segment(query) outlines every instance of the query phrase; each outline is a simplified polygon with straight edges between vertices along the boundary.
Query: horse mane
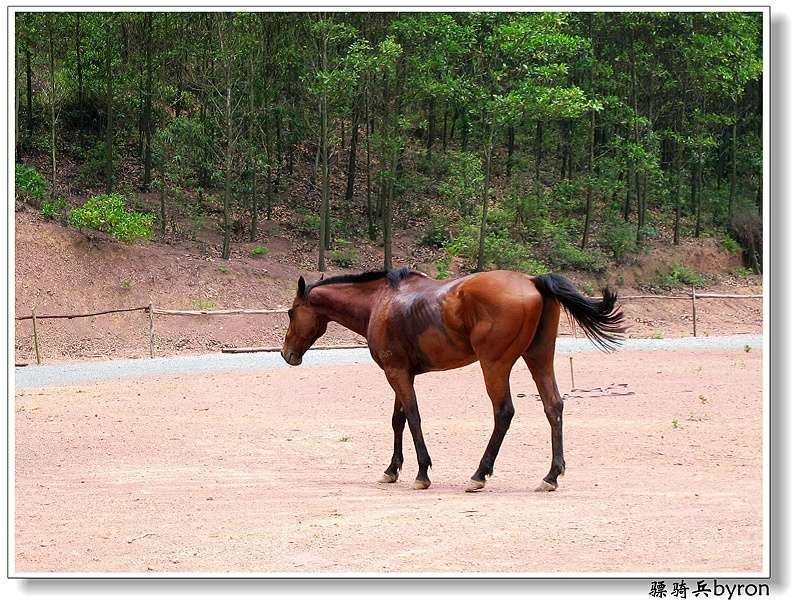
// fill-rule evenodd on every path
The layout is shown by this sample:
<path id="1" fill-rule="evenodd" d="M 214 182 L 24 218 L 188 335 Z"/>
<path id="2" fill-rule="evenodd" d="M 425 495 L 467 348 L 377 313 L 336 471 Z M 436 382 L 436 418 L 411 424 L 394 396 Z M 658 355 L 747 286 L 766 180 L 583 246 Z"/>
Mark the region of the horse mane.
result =
<path id="1" fill-rule="evenodd" d="M 399 286 L 400 282 L 417 272 L 407 267 L 403 267 L 389 271 L 384 270 L 372 271 L 368 271 L 358 274 L 350 274 L 338 275 L 308 284 L 305 289 L 305 296 L 307 297 L 311 290 L 315 287 L 334 284 L 353 283 L 365 283 L 385 278 L 391 288 L 395 289 Z"/>

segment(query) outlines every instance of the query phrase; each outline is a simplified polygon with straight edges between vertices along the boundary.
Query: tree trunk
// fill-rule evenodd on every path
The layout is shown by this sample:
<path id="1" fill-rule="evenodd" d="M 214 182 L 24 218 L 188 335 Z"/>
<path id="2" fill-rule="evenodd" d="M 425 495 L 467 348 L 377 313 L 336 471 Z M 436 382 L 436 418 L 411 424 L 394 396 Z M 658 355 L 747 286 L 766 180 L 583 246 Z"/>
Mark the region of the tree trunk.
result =
<path id="1" fill-rule="evenodd" d="M 443 152 L 447 152 L 448 136 L 449 110 L 446 105 L 443 115 L 442 138 L 442 148 Z"/>
<path id="2" fill-rule="evenodd" d="M 27 119 L 27 133 L 28 141 L 32 140 L 33 130 L 33 120 L 32 101 L 33 97 L 32 86 L 32 79 L 31 58 L 30 47 L 26 44 L 25 52 L 26 62 L 26 95 L 27 111 L 26 115 Z"/>
<path id="3" fill-rule="evenodd" d="M 493 149 L 493 132 L 490 130 L 485 151 L 485 164 L 484 179 L 482 191 L 482 213 L 479 240 L 477 267 L 477 271 L 483 271 L 485 266 L 485 242 L 488 212 L 488 195 L 491 173 L 491 165 Z"/>
<path id="4" fill-rule="evenodd" d="M 54 46 L 53 35 L 53 16 L 51 13 L 48 17 L 48 44 L 49 64 L 50 86 L 50 99 L 49 106 L 50 110 L 51 138 L 51 175 L 50 198 L 54 199 L 56 195 L 56 176 L 57 172 L 56 157 L 56 115 L 55 111 L 56 95 L 55 72 Z"/>
<path id="5" fill-rule="evenodd" d="M 591 109 L 590 114 L 589 143 L 588 172 L 588 178 L 586 192 L 585 211 L 585 215 L 582 239 L 581 244 L 581 249 L 585 249 L 587 245 L 591 218 L 593 195 L 593 182 L 594 168 L 595 146 L 596 112 Z M 592 13 L 587 13 L 587 25 L 588 35 L 591 47 L 592 58 L 594 55 L 593 24 L 593 17 Z M 589 70 L 589 77 L 588 88 L 590 93 L 594 94 L 594 67 L 593 63 Z"/>
<path id="6" fill-rule="evenodd" d="M 632 203 L 633 185 L 634 182 L 632 161 L 628 160 L 627 162 L 626 175 L 626 194 L 623 212 L 623 217 L 625 222 L 629 222 Z"/>
<path id="7" fill-rule="evenodd" d="M 112 68 L 113 32 L 113 16 L 108 15 L 108 22 L 106 36 L 105 61 L 106 91 L 106 111 L 105 156 L 105 183 L 106 193 L 111 193 L 113 186 L 113 77 Z"/>
<path id="8" fill-rule="evenodd" d="M 362 105 L 360 96 L 357 96 L 354 101 L 351 114 L 351 128 L 350 145 L 348 163 L 346 191 L 344 201 L 347 206 L 352 200 L 354 192 L 354 183 L 357 165 L 357 153 L 361 106 Z"/>
<path id="9" fill-rule="evenodd" d="M 143 185 L 145 191 L 149 191 L 151 180 L 152 158 L 152 106 L 153 84 L 152 51 L 152 13 L 147 12 L 145 15 L 146 39 L 145 43 L 146 59 L 146 80 L 145 99 L 144 122 L 144 162 Z"/>
<path id="10" fill-rule="evenodd" d="M 536 163 L 535 178 L 538 183 L 540 181 L 541 167 L 543 159 L 543 124 L 541 119 L 537 120 L 536 133 Z"/>
<path id="11" fill-rule="evenodd" d="M 506 173 L 506 177 L 510 177 L 511 175 L 513 155 L 515 147 L 515 130 L 513 126 L 508 128 L 507 152 Z"/>
<path id="12" fill-rule="evenodd" d="M 256 178 L 257 172 L 255 146 L 255 121 L 257 117 L 255 106 L 255 73 L 254 58 L 251 53 L 249 63 L 249 111 L 248 136 L 248 148 L 250 155 L 250 172 L 251 176 L 250 197 L 251 218 L 249 239 L 252 243 L 257 239 L 258 213 L 258 206 L 256 188 Z M 271 186 L 271 182 L 268 181 L 266 185 Z"/>
<path id="13" fill-rule="evenodd" d="M 699 193 L 699 168 L 697 165 L 693 165 L 692 169 L 691 188 L 691 202 L 695 212 L 695 216 L 694 237 L 698 239 L 700 235 L 701 215 L 701 205 L 702 199 Z"/>
<path id="14" fill-rule="evenodd" d="M 427 132 L 426 153 L 426 157 L 429 164 L 431 162 L 435 127 L 435 102 L 432 96 L 428 104 L 428 117 Z"/>
<path id="15" fill-rule="evenodd" d="M 329 190 L 329 167 L 328 132 L 327 90 L 320 97 L 320 145 L 319 152 L 322 164 L 322 201 L 320 207 L 320 222 L 318 268 L 321 273 L 326 270 L 325 254 L 328 238 Z M 321 72 L 327 71 L 327 34 L 323 32 L 321 59 Z"/>
<path id="16" fill-rule="evenodd" d="M 225 106 L 225 136 L 226 140 L 225 155 L 225 175 L 223 205 L 223 239 L 222 258 L 227 261 L 230 257 L 231 247 L 231 220 L 230 215 L 233 172 L 233 156 L 234 148 L 232 104 L 232 68 L 230 50 L 224 45 L 226 34 L 224 27 L 224 21 L 219 21 L 220 53 L 224 62 Z M 223 20 L 227 17 L 223 14 L 216 18 Z"/>
<path id="17" fill-rule="evenodd" d="M 374 130 L 374 121 L 370 112 L 369 93 L 369 81 L 368 88 L 365 96 L 366 156 L 366 206 L 368 225 L 368 236 L 373 242 L 376 238 L 376 233 L 374 219 L 374 213 L 372 203 L 372 184 L 371 175 L 372 171 L 371 140 L 371 135 Z"/>
<path id="18" fill-rule="evenodd" d="M 83 78 L 82 48 L 81 41 L 81 25 L 82 13 L 78 12 L 76 16 L 75 42 L 76 44 L 76 67 L 78 82 L 78 106 L 80 114 L 80 124 L 83 125 L 83 105 L 84 101 Z"/>
<path id="19" fill-rule="evenodd" d="M 637 202 L 637 230 L 636 235 L 637 243 L 641 244 L 643 240 L 644 214 L 644 197 L 642 191 L 642 184 L 639 171 L 637 170 L 634 175 L 634 187 L 636 192 Z"/>
<path id="20" fill-rule="evenodd" d="M 736 103 L 734 103 L 734 120 L 732 128 L 731 149 L 731 162 L 730 185 L 727 213 L 727 217 L 728 227 L 730 228 L 732 224 L 733 212 L 733 207 L 737 198 L 737 134 L 738 116 Z"/>
<path id="21" fill-rule="evenodd" d="M 15 92 L 14 97 L 14 105 L 15 117 L 14 121 L 15 125 L 15 161 L 19 161 L 21 140 L 20 133 L 19 107 L 20 93 L 21 87 L 19 84 L 19 56 L 18 45 L 15 44 L 15 48 L 14 83 L 14 88 Z"/>
<path id="22" fill-rule="evenodd" d="M 591 215 L 593 196 L 593 182 L 592 180 L 594 169 L 595 141 L 594 136 L 596 120 L 596 114 L 594 110 L 591 113 L 591 121 L 589 138 L 590 138 L 589 148 L 588 171 L 588 179 L 586 191 L 585 210 L 585 215 L 582 239 L 581 244 L 581 249 L 585 249 L 587 245 L 589 232 Z"/>
<path id="23" fill-rule="evenodd" d="M 279 181 L 283 164 L 283 154 L 284 150 L 283 137 L 283 123 L 281 111 L 277 110 L 275 113 L 275 128 L 276 138 L 275 142 L 276 152 L 276 170 L 275 177 L 276 181 Z"/>
<path id="24" fill-rule="evenodd" d="M 390 179 L 385 184 L 384 200 L 383 205 L 383 229 L 384 251 L 384 270 L 389 271 L 393 268 L 392 253 L 392 213 L 394 190 L 394 179 L 390 176 L 386 179 Z"/>

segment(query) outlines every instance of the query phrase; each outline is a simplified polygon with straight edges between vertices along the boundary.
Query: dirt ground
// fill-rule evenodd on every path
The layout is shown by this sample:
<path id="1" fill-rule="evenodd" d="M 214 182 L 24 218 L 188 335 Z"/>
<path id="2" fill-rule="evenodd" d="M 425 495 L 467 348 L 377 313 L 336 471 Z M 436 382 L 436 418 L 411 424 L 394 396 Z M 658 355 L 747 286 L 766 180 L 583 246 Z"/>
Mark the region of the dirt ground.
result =
<path id="1" fill-rule="evenodd" d="M 762 569 L 762 355 L 759 349 L 689 351 L 649 351 L 575 355 L 576 387 L 594 392 L 570 391 L 568 357 L 557 356 L 557 372 L 565 400 L 565 451 L 567 470 L 557 493 L 532 492 L 549 468 L 551 435 L 529 375 L 519 364 L 511 377 L 517 413 L 486 489 L 474 495 L 463 491 L 488 440 L 492 419 L 478 367 L 420 376 L 417 385 L 425 435 L 433 461 L 431 489 L 412 490 L 416 464 L 409 433 L 405 437 L 406 465 L 398 484 L 376 484 L 391 455 L 391 393 L 379 368 L 369 365 L 141 379 L 18 391 L 16 403 L 15 572 L 461 572 L 754 572 Z"/>

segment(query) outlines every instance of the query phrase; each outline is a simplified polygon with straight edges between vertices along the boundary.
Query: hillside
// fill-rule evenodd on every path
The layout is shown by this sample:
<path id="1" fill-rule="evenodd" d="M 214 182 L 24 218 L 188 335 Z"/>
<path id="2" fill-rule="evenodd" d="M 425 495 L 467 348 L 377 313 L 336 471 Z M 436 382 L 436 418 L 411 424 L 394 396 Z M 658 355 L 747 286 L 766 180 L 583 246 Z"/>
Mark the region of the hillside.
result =
<path id="1" fill-rule="evenodd" d="M 264 256 L 251 256 L 252 243 L 235 243 L 230 261 L 224 261 L 204 243 L 187 241 L 168 244 L 149 242 L 126 245 L 109 238 L 93 242 L 82 232 L 42 219 L 34 210 L 26 209 L 16 213 L 15 314 L 73 313 L 153 304 L 165 308 L 276 308 L 290 305 L 299 273 L 314 279 L 320 274 L 312 270 L 315 240 L 298 238 L 287 226 L 272 222 L 259 243 L 270 249 Z M 760 277 L 736 275 L 741 259 L 720 247 L 714 239 L 689 240 L 677 248 L 667 244 L 656 246 L 629 265 L 612 267 L 603 278 L 574 272 L 567 274 L 587 291 L 598 290 L 605 281 L 618 288 L 621 294 L 642 294 L 636 283 L 652 281 L 669 265 L 678 263 L 704 274 L 709 282 L 707 290 L 734 293 L 761 293 Z M 148 355 L 147 316 L 139 312 L 81 319 L 40 321 L 39 334 L 44 360 L 75 360 L 83 358 L 139 357 Z M 224 346 L 280 346 L 287 322 L 283 315 L 196 317 L 156 317 L 156 354 L 163 355 L 215 351 Z M 631 302 L 624 304 L 632 337 L 691 335 L 691 305 L 685 301 Z M 699 335 L 761 332 L 761 301 L 707 300 L 699 304 Z M 395 248 L 409 252 L 398 257 L 397 264 L 411 266 L 435 276 L 435 263 L 414 256 L 419 230 L 403 231 Z M 32 362 L 33 351 L 30 320 L 16 324 L 15 345 L 17 362 Z M 380 267 L 382 247 L 365 243 L 360 246 L 361 263 L 348 270 L 331 270 L 328 274 Z M 321 344 L 358 341 L 355 335 L 333 324 Z M 562 320 L 562 334 L 572 334 L 568 322 Z"/>

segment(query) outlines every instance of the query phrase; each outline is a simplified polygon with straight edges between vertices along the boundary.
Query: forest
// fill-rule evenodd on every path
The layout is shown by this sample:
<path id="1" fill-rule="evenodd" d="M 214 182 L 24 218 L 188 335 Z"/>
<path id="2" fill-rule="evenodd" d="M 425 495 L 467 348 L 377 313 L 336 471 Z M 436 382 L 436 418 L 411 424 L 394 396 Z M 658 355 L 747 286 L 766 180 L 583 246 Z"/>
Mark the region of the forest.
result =
<path id="1" fill-rule="evenodd" d="M 447 277 L 451 258 L 458 257 L 469 270 L 508 268 L 533 272 L 568 269 L 603 272 L 609 264 L 635 256 L 656 238 L 677 245 L 688 238 L 711 236 L 743 252 L 748 267 L 760 271 L 762 239 L 762 14 L 741 12 L 565 12 L 341 13 L 17 12 L 15 20 L 16 201 L 70 227 L 103 232 L 124 242 L 171 237 L 192 239 L 208 223 L 219 233 L 221 258 L 230 258 L 232 243 L 260 241 L 264 224 L 276 219 L 318 246 L 317 270 L 353 265 L 354 240 L 366 240 L 383 249 L 383 269 L 393 267 L 393 243 L 401 232 L 416 226 L 417 242 L 436 251 L 438 275 Z"/>

